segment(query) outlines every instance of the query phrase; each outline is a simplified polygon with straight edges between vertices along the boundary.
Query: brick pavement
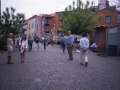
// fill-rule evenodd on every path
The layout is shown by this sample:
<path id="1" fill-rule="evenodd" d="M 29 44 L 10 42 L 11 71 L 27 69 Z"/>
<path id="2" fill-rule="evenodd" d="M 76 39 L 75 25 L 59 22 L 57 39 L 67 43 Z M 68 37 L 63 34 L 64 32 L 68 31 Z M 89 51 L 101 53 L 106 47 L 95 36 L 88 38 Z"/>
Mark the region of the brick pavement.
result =
<path id="1" fill-rule="evenodd" d="M 89 52 L 88 56 L 89 58 L 89 63 L 88 67 L 82 66 L 80 64 L 80 58 L 79 53 L 74 53 L 74 60 L 72 61 L 68 61 L 68 56 L 67 51 L 64 55 L 61 50 L 60 47 L 56 46 L 53 47 L 49 45 L 47 48 L 47 52 L 43 50 L 43 46 L 41 46 L 41 50 L 39 51 L 26 52 L 26 59 L 25 63 L 21 63 L 20 60 L 20 56 L 18 50 L 15 50 L 13 53 L 14 57 L 12 58 L 14 63 L 13 65 L 8 65 L 6 64 L 7 60 L 6 56 L 8 55 L 6 53 L 0 56 L 0 90 L 120 90 L 120 57 L 100 57 L 98 56 L 94 53 Z"/>

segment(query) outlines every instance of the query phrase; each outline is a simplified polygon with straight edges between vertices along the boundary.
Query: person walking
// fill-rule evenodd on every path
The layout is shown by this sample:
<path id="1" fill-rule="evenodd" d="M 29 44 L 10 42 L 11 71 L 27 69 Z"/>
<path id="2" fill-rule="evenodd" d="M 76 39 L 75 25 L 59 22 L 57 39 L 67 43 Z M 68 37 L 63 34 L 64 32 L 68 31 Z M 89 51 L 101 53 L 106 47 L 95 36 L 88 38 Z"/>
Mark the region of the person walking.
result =
<path id="1" fill-rule="evenodd" d="M 18 48 L 18 37 L 19 36 L 15 35 L 15 48 Z"/>
<path id="2" fill-rule="evenodd" d="M 20 44 L 20 51 L 21 55 L 20 53 L 21 61 L 22 62 L 26 61 L 25 60 L 25 53 L 27 48 L 27 44 L 26 35 L 22 35 L 22 38 Z"/>
<path id="3" fill-rule="evenodd" d="M 31 51 L 32 50 L 33 40 L 31 37 L 31 35 L 28 40 L 29 51 Z"/>
<path id="4" fill-rule="evenodd" d="M 11 61 L 12 54 L 13 50 L 13 39 L 12 41 L 13 34 L 11 33 L 10 32 L 7 40 L 7 44 L 8 56 L 8 60 L 7 64 L 13 64 Z"/>
<path id="5" fill-rule="evenodd" d="M 69 57 L 68 61 L 69 60 L 73 60 L 73 51 L 72 53 L 73 45 L 73 36 L 71 35 L 71 31 L 68 31 L 67 44 L 67 46 Z"/>
<path id="6" fill-rule="evenodd" d="M 36 44 L 35 51 L 40 50 L 40 44 L 39 46 L 40 40 L 38 36 L 37 38 L 36 36 L 35 41 Z"/>
<path id="7" fill-rule="evenodd" d="M 64 54 L 65 52 L 65 46 L 66 40 L 64 36 L 64 34 L 62 34 L 61 42 L 61 46 L 62 48 Z"/>
<path id="8" fill-rule="evenodd" d="M 45 36 L 43 41 L 44 47 L 45 52 L 46 51 L 47 41 L 47 37 Z"/>
<path id="9" fill-rule="evenodd" d="M 20 46 L 22 37 L 22 33 L 18 38 L 18 42 L 19 52 L 20 50 Z"/>
<path id="10" fill-rule="evenodd" d="M 86 33 L 82 33 L 82 38 L 80 40 L 80 45 L 81 51 L 80 49 L 81 53 L 80 51 L 81 56 L 80 54 L 81 60 L 81 65 L 83 65 L 87 66 L 88 64 L 87 49 L 88 51 L 89 45 L 89 41 L 86 37 Z"/>

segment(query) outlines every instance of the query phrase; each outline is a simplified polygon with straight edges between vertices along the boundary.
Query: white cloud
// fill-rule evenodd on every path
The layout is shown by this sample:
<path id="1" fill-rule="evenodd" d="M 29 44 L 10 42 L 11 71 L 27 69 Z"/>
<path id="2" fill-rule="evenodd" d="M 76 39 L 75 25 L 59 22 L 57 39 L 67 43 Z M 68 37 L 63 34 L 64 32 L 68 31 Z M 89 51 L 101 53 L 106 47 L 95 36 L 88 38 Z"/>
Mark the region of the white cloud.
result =
<path id="1" fill-rule="evenodd" d="M 67 5 L 68 6 L 70 4 L 72 4 L 73 0 L 6 0 L 1 0 L 2 4 L 1 7 L 2 5 L 2 11 L 5 10 L 5 7 L 8 7 L 12 6 L 16 8 L 16 12 L 26 13 L 25 14 L 26 18 L 28 18 L 35 14 L 39 15 L 37 14 L 41 13 L 47 13 L 45 12 L 49 13 L 53 13 L 57 11 L 57 10 L 59 11 L 63 11 Z M 96 1 L 95 0 L 96 5 L 99 3 Z M 84 2 L 87 0 L 83 0 Z M 74 0 L 74 1 L 78 1 L 76 0 Z M 91 1 L 93 0 L 89 0 Z M 112 0 L 108 0 L 110 1 Z"/>

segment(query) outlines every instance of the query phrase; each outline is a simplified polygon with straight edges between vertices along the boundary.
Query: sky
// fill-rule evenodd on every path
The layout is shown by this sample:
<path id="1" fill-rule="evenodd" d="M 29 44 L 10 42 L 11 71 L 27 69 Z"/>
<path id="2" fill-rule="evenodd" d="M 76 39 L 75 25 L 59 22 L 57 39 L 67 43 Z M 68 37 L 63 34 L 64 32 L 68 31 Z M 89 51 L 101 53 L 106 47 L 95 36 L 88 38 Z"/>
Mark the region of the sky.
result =
<path id="1" fill-rule="evenodd" d="M 1 11 L 5 11 L 6 6 L 7 7 L 11 7 L 11 6 L 15 8 L 16 10 L 16 14 L 17 12 L 22 13 L 24 13 L 26 18 L 27 19 L 36 14 L 37 15 L 42 14 L 40 13 L 49 14 L 59 11 L 64 11 L 65 7 L 66 7 L 71 4 L 72 4 L 73 0 L 6 0 L 1 0 Z M 95 5 L 98 5 L 98 0 L 94 0 L 95 3 Z M 87 0 L 83 0 L 84 2 Z M 89 1 L 93 1 L 93 0 L 89 0 Z M 109 0 L 110 2 L 113 0 Z M 78 1 L 76 0 L 74 0 L 74 1 Z"/>

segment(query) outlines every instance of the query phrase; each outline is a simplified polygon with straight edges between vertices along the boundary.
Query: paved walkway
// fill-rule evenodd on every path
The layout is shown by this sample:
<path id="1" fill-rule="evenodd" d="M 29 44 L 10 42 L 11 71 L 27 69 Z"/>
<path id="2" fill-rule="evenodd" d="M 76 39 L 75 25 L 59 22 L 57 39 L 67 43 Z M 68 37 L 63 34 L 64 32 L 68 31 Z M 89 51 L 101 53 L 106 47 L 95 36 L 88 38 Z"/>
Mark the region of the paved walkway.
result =
<path id="1" fill-rule="evenodd" d="M 47 52 L 43 50 L 43 46 L 41 46 L 41 50 L 39 51 L 26 52 L 26 58 L 25 63 L 21 63 L 20 60 L 20 56 L 18 50 L 13 51 L 13 58 L 12 58 L 14 63 L 15 64 L 11 65 L 6 64 L 7 60 L 7 54 L 5 53 L 2 55 L 0 55 L 0 90 L 120 90 L 120 57 L 100 57 L 98 56 L 94 53 L 89 52 L 88 57 L 89 55 L 89 64 L 87 67 L 80 65 L 80 58 L 79 53 L 74 53 L 74 60 L 72 61 L 68 61 L 68 56 L 67 52 L 63 55 L 61 48 L 57 46 L 52 47 L 50 44 L 47 48 Z"/>

